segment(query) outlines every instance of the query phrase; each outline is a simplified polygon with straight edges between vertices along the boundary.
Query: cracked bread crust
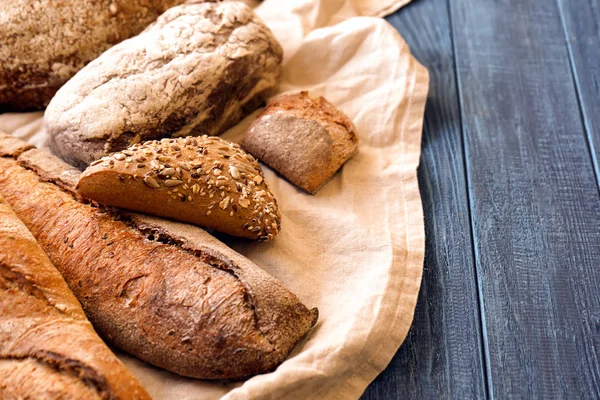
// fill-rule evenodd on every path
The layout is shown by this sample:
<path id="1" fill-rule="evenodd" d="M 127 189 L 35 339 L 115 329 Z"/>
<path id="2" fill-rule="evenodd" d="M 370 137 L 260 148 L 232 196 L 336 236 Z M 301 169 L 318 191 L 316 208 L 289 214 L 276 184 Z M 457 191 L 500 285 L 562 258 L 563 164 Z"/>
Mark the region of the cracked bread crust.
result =
<path id="1" fill-rule="evenodd" d="M 158 219 L 100 208 L 77 201 L 74 196 L 77 172 L 72 167 L 35 149 L 23 150 L 6 138 L 7 148 L 17 148 L 17 156 L 0 157 L 0 192 L 32 232 L 65 279 L 100 335 L 115 345 L 145 361 L 181 375 L 206 379 L 241 378 L 272 370 L 283 361 L 294 346 L 317 322 L 318 312 L 305 307 L 296 296 L 250 261 L 227 247 L 199 228 Z M 5 141 L 0 133 L 0 154 L 8 154 L 3 145 Z"/>
<path id="2" fill-rule="evenodd" d="M 58 89 L 78 71 L 113 45 L 139 33 L 169 7 L 182 3 L 185 0 L 141 0 L 137 1 L 121 0 L 13 0 L 0 2 L 0 12 L 2 19 L 0 26 L 0 110 L 20 111 L 44 108 Z"/>
<path id="3" fill-rule="evenodd" d="M 49 105 L 45 115 L 50 147 L 54 153 L 73 165 L 83 168 L 93 161 L 109 153 L 122 150 L 137 142 L 168 137 L 211 135 L 220 134 L 262 103 L 265 96 L 276 84 L 280 73 L 283 50 L 269 29 L 249 7 L 239 2 L 207 3 L 191 2 L 168 10 L 142 33 L 113 47 L 90 63 L 61 88 Z"/>
<path id="4" fill-rule="evenodd" d="M 151 399 L 143 388 L 95 333 L 78 302 L 57 270 L 52 264 L 32 235 L 18 218 L 5 200 L 0 195 L 0 397 L 6 399 L 42 398 L 47 399 L 79 398 L 100 399 Z"/>

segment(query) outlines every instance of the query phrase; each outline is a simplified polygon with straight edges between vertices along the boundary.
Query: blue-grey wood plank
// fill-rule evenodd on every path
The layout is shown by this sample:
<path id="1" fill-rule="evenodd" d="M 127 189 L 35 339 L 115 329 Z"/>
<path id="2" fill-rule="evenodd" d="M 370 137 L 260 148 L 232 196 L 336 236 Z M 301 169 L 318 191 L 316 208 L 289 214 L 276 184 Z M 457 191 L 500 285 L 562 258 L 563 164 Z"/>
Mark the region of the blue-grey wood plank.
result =
<path id="1" fill-rule="evenodd" d="M 426 236 L 426 254 L 423 281 L 412 328 L 405 342 L 389 366 L 364 393 L 363 400 L 394 399 L 479 399 L 485 397 L 485 390 L 480 326 L 467 195 L 456 83 L 448 13 L 446 0 L 418 0 L 387 19 L 397 28 L 412 50 L 414 55 L 429 69 L 431 78 L 430 93 L 426 109 L 419 180 L 425 216 Z"/>
<path id="2" fill-rule="evenodd" d="M 475 261 L 481 285 L 490 370 L 488 383 L 493 396 L 500 398 L 579 399 L 600 398 L 600 267 L 600 200 L 591 157 L 581 117 L 558 7 L 556 1 L 512 0 L 463 0 L 450 2 L 454 38 L 475 246 Z"/>
<path id="3" fill-rule="evenodd" d="M 584 0 L 574 1 L 558 0 L 562 12 L 564 25 L 569 45 L 572 65 L 575 75 L 582 114 L 584 118 L 586 129 L 595 167 L 596 177 L 600 188 L 600 167 L 599 163 L 600 157 L 600 2 L 596 0 Z"/>

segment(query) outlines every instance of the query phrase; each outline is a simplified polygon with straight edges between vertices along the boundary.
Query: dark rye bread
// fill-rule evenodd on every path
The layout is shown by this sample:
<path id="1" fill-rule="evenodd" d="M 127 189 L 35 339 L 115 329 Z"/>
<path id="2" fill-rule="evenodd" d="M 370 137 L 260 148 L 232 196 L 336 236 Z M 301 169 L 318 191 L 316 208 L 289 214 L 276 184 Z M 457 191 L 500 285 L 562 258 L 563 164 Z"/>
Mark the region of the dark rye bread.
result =
<path id="1" fill-rule="evenodd" d="M 309 310 L 289 291 L 253 263 L 222 244 L 201 229 L 190 226 L 132 214 L 119 213 L 79 202 L 74 197 L 77 172 L 64 163 L 35 149 L 15 148 L 14 140 L 0 137 L 0 154 L 4 153 L 4 141 L 14 142 L 9 147 L 17 156 L 0 157 L 0 192 L 35 236 L 68 283 L 100 335 L 118 347 L 148 362 L 185 376 L 212 379 L 245 377 L 274 369 L 317 321 L 317 309 Z"/>
<path id="2" fill-rule="evenodd" d="M 257 158 L 279 173 L 289 181 L 310 194 L 315 194 L 358 150 L 358 137 L 354 126 L 349 118 L 323 97 L 312 97 L 304 91 L 299 93 L 282 95 L 271 101 L 264 111 L 254 122 L 247 131 L 243 140 L 243 147 Z"/>
<path id="3" fill-rule="evenodd" d="M 236 236 L 269 241 L 280 231 L 280 215 L 275 198 L 263 177 L 259 163 L 238 145 L 218 137 L 201 136 L 150 141 L 134 145 L 121 152 L 114 153 L 92 163 L 82 174 L 77 185 L 77 191 L 83 197 L 104 204 L 164 217 L 205 227 Z"/>
<path id="4" fill-rule="evenodd" d="M 139 33 L 169 7 L 183 3 L 185 0 L 71 0 L 67 1 L 45 0 L 12 0 L 0 2 L 0 14 L 2 18 L 0 25 L 0 110 L 14 110 L 18 111 L 44 108 L 59 88 L 78 71 L 113 45 Z"/>
<path id="5" fill-rule="evenodd" d="M 0 195 L 0 398 L 5 399 L 150 399 L 149 395 L 96 334 L 78 302 L 57 270 L 52 264 L 32 235 L 18 218 L 4 199 Z"/>
<path id="6" fill-rule="evenodd" d="M 168 137 L 215 135 L 222 133 L 260 105 L 267 94 L 276 84 L 280 73 L 283 51 L 272 32 L 249 7 L 239 2 L 206 3 L 191 2 L 169 9 L 141 34 L 114 46 L 84 68 L 59 90 L 45 112 L 45 121 L 51 150 L 66 161 L 82 169 L 93 161 L 109 153 L 122 150 L 136 143 Z"/>

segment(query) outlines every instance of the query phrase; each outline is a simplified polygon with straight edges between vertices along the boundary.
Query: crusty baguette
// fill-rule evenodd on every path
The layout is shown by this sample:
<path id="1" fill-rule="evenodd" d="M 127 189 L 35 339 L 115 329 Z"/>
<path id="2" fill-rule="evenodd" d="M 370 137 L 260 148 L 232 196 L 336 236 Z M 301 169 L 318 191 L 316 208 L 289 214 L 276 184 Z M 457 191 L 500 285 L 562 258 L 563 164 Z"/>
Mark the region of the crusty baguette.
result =
<path id="1" fill-rule="evenodd" d="M 148 362 L 182 375 L 200 378 L 240 378 L 274 369 L 317 321 L 317 309 L 309 310 L 289 291 L 250 261 L 222 245 L 203 230 L 186 225 L 112 212 L 79 202 L 73 197 L 76 172 L 66 164 L 35 149 L 22 151 L 17 157 L 0 157 L 0 192 L 32 232 L 62 274 L 101 336 L 128 352 Z M 0 154 L 5 140 L 0 138 Z"/>
<path id="2" fill-rule="evenodd" d="M 238 2 L 200 3 L 191 2 L 170 9 L 160 16 L 155 23 L 139 35 L 115 46 L 90 63 L 61 88 L 51 102 L 45 114 L 46 127 L 49 135 L 49 145 L 53 152 L 68 162 L 80 168 L 109 153 L 122 150 L 135 143 L 167 137 L 214 135 L 220 134 L 262 103 L 266 93 L 275 86 L 280 72 L 284 52 L 270 30 L 248 6 Z"/>
<path id="3" fill-rule="evenodd" d="M 258 162 L 236 144 L 217 137 L 202 136 L 197 138 L 191 137 L 146 142 L 132 146 L 123 152 L 114 153 L 92 163 L 80 177 L 77 187 L 78 193 L 83 197 L 103 204 L 170 218 L 209 228 L 232 235 L 267 241 L 272 239 L 280 230 L 280 216 L 276 201 L 263 176 Z"/>
<path id="4" fill-rule="evenodd" d="M 96 334 L 78 302 L 57 270 L 52 264 L 32 235 L 0 195 L 0 398 L 7 399 L 151 399 L 144 389 Z"/>
<path id="5" fill-rule="evenodd" d="M 71 0 L 67 1 L 45 0 L 12 0 L 0 2 L 0 14 L 2 18 L 0 25 L 0 109 L 17 110 L 37 109 L 45 107 L 59 88 L 78 71 L 113 45 L 139 33 L 169 7 L 182 3 L 186 0 Z"/>
<path id="6" fill-rule="evenodd" d="M 306 92 L 282 95 L 273 100 L 253 123 L 246 133 L 242 144 L 244 148 L 257 158 L 279 173 L 289 181 L 310 194 L 315 194 L 358 150 L 358 139 L 356 131 L 350 119 L 323 97 L 313 98 Z"/>

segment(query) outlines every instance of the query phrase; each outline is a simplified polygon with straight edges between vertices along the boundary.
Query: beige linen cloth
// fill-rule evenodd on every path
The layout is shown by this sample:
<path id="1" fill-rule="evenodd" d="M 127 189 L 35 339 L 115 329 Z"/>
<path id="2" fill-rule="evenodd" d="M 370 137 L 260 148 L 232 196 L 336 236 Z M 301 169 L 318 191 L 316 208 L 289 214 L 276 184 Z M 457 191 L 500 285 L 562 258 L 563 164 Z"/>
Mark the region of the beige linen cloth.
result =
<path id="1" fill-rule="evenodd" d="M 315 197 L 304 194 L 265 167 L 265 176 L 279 203 L 283 217 L 281 234 L 271 243 L 228 243 L 286 284 L 307 306 L 320 308 L 320 319 L 316 326 L 277 370 L 242 382 L 210 382 L 183 378 L 153 367 L 125 354 L 118 354 L 155 399 L 326 399 L 357 399 L 368 385 L 387 365 L 403 341 L 411 324 L 422 273 L 424 250 L 424 227 L 416 170 L 419 160 L 423 117 L 428 88 L 428 73 L 411 55 L 407 46 L 395 30 L 383 19 L 366 16 L 379 16 L 399 8 L 409 1 L 359 0 L 267 0 L 256 9 L 282 42 L 286 56 L 280 91 L 310 90 L 314 95 L 323 95 L 351 117 L 359 132 L 359 152 Z M 0 129 L 43 146 L 45 137 L 41 113 L 0 115 Z M 256 116 L 258 111 L 223 136 L 239 142 L 245 129 Z"/>

